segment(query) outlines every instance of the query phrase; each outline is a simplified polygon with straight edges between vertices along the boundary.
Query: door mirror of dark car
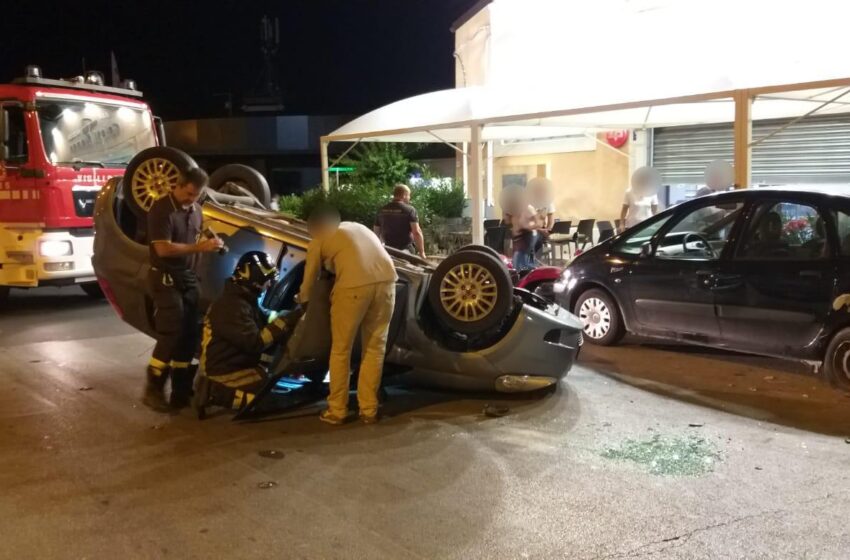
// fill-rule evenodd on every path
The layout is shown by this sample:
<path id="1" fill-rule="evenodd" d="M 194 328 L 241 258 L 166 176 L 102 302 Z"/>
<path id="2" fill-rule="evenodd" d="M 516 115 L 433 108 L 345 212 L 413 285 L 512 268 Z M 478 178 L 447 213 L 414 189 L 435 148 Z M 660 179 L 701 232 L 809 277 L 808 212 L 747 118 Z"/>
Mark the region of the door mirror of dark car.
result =
<path id="1" fill-rule="evenodd" d="M 647 258 L 651 257 L 652 253 L 652 247 L 650 243 L 646 243 L 641 246 L 640 250 L 639 255 L 642 258 Z"/>
<path id="2" fill-rule="evenodd" d="M 8 141 L 9 137 L 9 131 L 7 126 L 8 120 L 8 111 L 4 108 L 0 107 L 0 161 L 4 161 L 8 159 L 9 155 Z"/>

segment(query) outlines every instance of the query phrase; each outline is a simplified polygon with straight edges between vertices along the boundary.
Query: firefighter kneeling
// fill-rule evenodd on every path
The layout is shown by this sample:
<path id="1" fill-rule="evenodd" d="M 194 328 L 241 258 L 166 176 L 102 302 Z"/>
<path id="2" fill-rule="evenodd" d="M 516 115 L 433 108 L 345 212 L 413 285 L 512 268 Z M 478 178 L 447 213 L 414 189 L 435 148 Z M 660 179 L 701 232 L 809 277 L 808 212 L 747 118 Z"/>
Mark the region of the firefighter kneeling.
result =
<path id="1" fill-rule="evenodd" d="M 277 269 L 267 254 L 256 250 L 243 255 L 238 262 L 232 277 L 226 282 L 222 295 L 210 306 L 204 321 L 201 357 L 201 367 L 210 385 L 208 402 L 197 402 L 198 406 L 213 404 L 239 410 L 250 403 L 266 381 L 267 373 L 262 363 L 263 350 L 288 338 L 302 313 L 299 309 L 269 323 L 266 313 L 260 308 L 258 300 L 269 284 L 277 278 Z"/>

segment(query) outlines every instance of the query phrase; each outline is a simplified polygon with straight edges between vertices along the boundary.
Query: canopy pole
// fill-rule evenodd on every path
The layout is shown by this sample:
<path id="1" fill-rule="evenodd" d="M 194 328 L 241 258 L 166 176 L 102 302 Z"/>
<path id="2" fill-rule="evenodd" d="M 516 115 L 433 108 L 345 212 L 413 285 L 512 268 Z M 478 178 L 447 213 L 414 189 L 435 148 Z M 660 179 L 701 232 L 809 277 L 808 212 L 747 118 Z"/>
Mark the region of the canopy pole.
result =
<path id="1" fill-rule="evenodd" d="M 322 188 L 324 192 L 329 192 L 330 184 L 329 169 L 328 160 L 329 162 L 328 153 L 328 148 L 329 142 L 323 139 L 320 142 L 321 167 L 322 179 Z"/>
<path id="2" fill-rule="evenodd" d="M 471 207 L 472 231 L 472 244 L 483 244 L 484 238 L 484 234 L 482 210 L 482 206 L 481 155 L 481 134 L 482 128 L 480 124 L 475 124 L 470 127 L 470 145 L 468 150 L 469 164 L 468 172 L 469 174 L 469 186 L 468 190 Z"/>
<path id="3" fill-rule="evenodd" d="M 737 90 L 734 95 L 735 109 L 734 136 L 734 157 L 735 187 L 740 189 L 749 187 L 751 182 L 751 159 L 752 117 L 751 113 L 752 103 L 752 96 L 749 90 Z"/>
<path id="4" fill-rule="evenodd" d="M 494 191 L 494 142 L 489 140 L 486 144 L 486 151 L 487 155 L 486 160 L 486 173 L 485 214 L 486 218 L 486 208 L 493 207 Z"/>

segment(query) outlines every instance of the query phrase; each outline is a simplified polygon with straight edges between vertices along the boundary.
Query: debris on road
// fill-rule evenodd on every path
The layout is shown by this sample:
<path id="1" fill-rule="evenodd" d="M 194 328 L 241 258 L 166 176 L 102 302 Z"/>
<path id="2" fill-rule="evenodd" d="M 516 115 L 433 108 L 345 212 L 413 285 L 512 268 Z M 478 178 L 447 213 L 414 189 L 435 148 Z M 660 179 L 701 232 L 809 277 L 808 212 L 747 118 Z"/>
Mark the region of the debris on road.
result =
<path id="1" fill-rule="evenodd" d="M 264 481 L 266 482 L 262 482 L 258 483 L 257 487 L 261 489 L 270 489 L 275 487 L 278 486 L 278 483 L 274 481 Z"/>
<path id="2" fill-rule="evenodd" d="M 494 418 L 498 418 L 506 416 L 510 412 L 510 408 L 506 406 L 489 403 L 484 406 L 483 411 L 483 415 Z"/>
<path id="3" fill-rule="evenodd" d="M 283 451 L 277 450 L 269 449 L 271 450 L 262 450 L 257 454 L 261 457 L 272 459 L 282 459 L 285 455 Z"/>
<path id="4" fill-rule="evenodd" d="M 705 425 L 702 423 L 689 423 L 689 425 L 687 426 L 694 428 L 702 427 Z"/>
<path id="5" fill-rule="evenodd" d="M 89 386 L 83 386 L 78 388 L 79 391 L 89 391 L 93 389 L 93 387 Z"/>
<path id="6" fill-rule="evenodd" d="M 764 380 L 769 381 L 775 380 L 775 376 L 771 375 L 769 375 L 764 377 Z"/>
<path id="7" fill-rule="evenodd" d="M 712 471 L 715 464 L 721 460 L 720 454 L 713 444 L 702 438 L 692 436 L 686 437 L 665 437 L 655 433 L 651 438 L 642 440 L 628 439 L 618 446 L 605 449 L 601 455 L 609 459 L 634 462 L 647 468 L 650 473 L 658 475 L 687 476 L 698 476 Z"/>
<path id="8" fill-rule="evenodd" d="M 164 426 L 163 424 L 156 424 L 150 427 L 153 430 L 161 430 L 165 427 Z"/>

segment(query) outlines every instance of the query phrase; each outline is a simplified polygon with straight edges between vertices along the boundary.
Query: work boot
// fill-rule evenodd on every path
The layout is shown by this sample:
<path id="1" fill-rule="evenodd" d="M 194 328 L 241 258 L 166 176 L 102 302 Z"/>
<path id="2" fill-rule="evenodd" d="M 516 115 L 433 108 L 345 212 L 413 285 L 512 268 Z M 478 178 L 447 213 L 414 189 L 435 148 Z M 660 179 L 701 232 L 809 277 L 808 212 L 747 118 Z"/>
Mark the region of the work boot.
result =
<path id="1" fill-rule="evenodd" d="M 167 378 L 167 370 L 161 370 L 148 365 L 146 383 L 142 400 L 145 405 L 155 411 L 160 412 L 168 412 L 169 407 L 164 394 L 164 388 Z"/>
<path id="2" fill-rule="evenodd" d="M 173 410 L 179 410 L 188 407 L 191 403 L 193 392 L 192 388 L 196 369 L 190 368 L 177 368 L 172 371 L 171 377 L 172 381 L 171 384 L 172 389 L 169 402 L 170 406 Z"/>

